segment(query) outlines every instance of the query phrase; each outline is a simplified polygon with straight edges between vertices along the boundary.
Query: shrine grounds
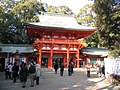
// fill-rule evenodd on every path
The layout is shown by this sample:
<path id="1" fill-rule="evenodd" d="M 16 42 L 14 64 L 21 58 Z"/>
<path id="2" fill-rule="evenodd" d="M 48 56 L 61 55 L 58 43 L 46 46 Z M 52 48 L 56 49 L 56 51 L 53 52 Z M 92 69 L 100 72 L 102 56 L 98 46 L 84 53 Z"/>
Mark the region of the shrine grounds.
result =
<path id="1" fill-rule="evenodd" d="M 115 84 L 109 83 L 107 82 L 105 78 L 99 78 L 96 73 L 96 70 L 95 69 L 91 69 L 91 73 L 90 77 L 87 77 L 86 72 L 86 68 L 74 69 L 74 75 L 72 76 L 68 76 L 68 73 L 66 68 L 64 74 L 64 75 L 62 78 L 59 74 L 59 70 L 57 75 L 53 71 L 53 69 L 43 68 L 42 69 L 42 76 L 40 78 L 40 84 L 38 85 L 35 84 L 34 87 L 30 87 L 30 83 L 29 76 L 26 84 L 26 87 L 24 88 L 22 88 L 22 86 L 19 80 L 17 80 L 17 83 L 13 83 L 12 80 L 5 80 L 4 73 L 5 72 L 0 72 L 0 90 L 120 90 L 120 83 L 117 87 Z"/>

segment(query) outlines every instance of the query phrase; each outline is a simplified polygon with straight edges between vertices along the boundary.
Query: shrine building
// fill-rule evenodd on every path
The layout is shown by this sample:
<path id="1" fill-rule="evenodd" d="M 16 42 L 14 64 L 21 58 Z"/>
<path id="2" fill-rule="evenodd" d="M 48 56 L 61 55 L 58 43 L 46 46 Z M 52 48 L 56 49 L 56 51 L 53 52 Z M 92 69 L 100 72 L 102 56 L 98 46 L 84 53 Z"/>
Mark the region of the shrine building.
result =
<path id="1" fill-rule="evenodd" d="M 86 65 L 86 59 L 82 56 L 80 55 L 80 51 L 85 45 L 85 43 L 83 39 L 84 38 L 90 35 L 96 31 L 96 28 L 92 27 L 88 27 L 79 25 L 74 17 L 72 16 L 60 14 L 45 13 L 40 15 L 39 16 L 40 22 L 34 23 L 25 23 L 25 27 L 27 31 L 27 35 L 30 37 L 35 39 L 34 44 L 33 42 L 34 49 L 35 47 L 39 54 L 37 60 L 41 67 L 42 67 L 45 63 L 48 68 L 52 68 L 53 66 L 54 61 L 59 61 L 60 63 L 63 62 L 66 68 L 67 67 L 68 67 L 70 61 L 73 61 L 75 65 L 76 68 L 79 68 L 80 64 L 80 58 L 82 57 Z"/>

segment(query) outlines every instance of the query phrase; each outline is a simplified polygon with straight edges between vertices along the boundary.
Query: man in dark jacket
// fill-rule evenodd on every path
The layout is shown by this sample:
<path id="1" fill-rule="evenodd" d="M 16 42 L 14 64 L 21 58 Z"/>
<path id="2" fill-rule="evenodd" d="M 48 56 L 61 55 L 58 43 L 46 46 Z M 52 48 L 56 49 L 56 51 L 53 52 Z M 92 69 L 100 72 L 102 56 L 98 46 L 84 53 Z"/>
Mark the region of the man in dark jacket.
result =
<path id="1" fill-rule="evenodd" d="M 27 79 L 28 74 L 28 70 L 26 66 L 26 63 L 23 62 L 21 65 L 20 76 L 21 81 L 22 83 L 22 87 L 25 88 L 25 86 Z"/>
<path id="2" fill-rule="evenodd" d="M 69 62 L 68 69 L 68 75 L 71 76 L 72 74 L 72 66 L 71 62 Z"/>
<path id="3" fill-rule="evenodd" d="M 13 83 L 15 83 L 18 76 L 19 66 L 18 67 L 17 62 L 15 62 L 13 68 L 12 66 L 13 78 Z"/>
<path id="4" fill-rule="evenodd" d="M 55 74 L 57 74 L 57 71 L 59 67 L 57 62 L 56 60 L 54 64 Z"/>
<path id="5" fill-rule="evenodd" d="M 64 70 L 64 65 L 65 64 L 61 63 L 60 68 L 60 76 L 63 76 Z"/>
<path id="6" fill-rule="evenodd" d="M 35 64 L 34 66 L 32 62 L 29 68 L 30 79 L 31 83 L 31 87 L 35 86 L 34 85 L 35 73 Z"/>

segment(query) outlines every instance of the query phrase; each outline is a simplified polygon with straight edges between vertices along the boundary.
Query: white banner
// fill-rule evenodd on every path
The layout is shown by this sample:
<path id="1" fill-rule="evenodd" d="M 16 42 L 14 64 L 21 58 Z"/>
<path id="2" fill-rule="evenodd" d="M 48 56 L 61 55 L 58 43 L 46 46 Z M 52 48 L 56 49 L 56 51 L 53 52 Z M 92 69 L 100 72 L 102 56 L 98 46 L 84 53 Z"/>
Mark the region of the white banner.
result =
<path id="1" fill-rule="evenodd" d="M 104 59 L 105 63 L 105 73 L 112 74 L 120 75 L 120 58 L 106 58 Z"/>

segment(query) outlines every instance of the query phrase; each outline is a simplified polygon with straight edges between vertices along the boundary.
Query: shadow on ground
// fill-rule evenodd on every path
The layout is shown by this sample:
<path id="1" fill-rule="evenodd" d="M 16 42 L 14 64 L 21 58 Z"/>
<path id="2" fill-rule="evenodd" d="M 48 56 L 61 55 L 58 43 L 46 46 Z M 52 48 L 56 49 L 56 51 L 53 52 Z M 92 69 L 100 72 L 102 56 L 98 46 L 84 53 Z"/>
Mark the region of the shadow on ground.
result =
<path id="1" fill-rule="evenodd" d="M 89 77 L 88 78 L 86 74 L 86 70 L 85 68 L 75 69 L 74 70 L 74 75 L 70 76 L 68 76 L 68 71 L 69 70 L 65 69 L 64 74 L 65 75 L 61 77 L 59 74 L 60 72 L 58 69 L 58 74 L 55 74 L 53 70 L 54 69 L 49 69 L 43 68 L 42 71 L 42 76 L 40 78 L 40 85 L 38 86 L 35 85 L 32 89 L 30 86 L 30 82 L 29 77 L 26 84 L 26 88 L 23 90 L 105 90 L 103 89 L 110 90 L 120 90 L 118 89 L 114 89 L 116 86 L 112 84 L 108 84 L 106 85 L 104 81 L 105 81 L 105 78 L 98 78 L 98 77 L 95 71 L 91 71 L 91 76 Z M 12 80 L 5 80 L 4 77 L 4 73 L 2 73 L 4 72 L 0 73 L 0 90 L 19 90 L 24 89 L 21 86 L 21 84 L 19 80 L 18 79 L 16 84 L 14 84 L 13 85 Z"/>

